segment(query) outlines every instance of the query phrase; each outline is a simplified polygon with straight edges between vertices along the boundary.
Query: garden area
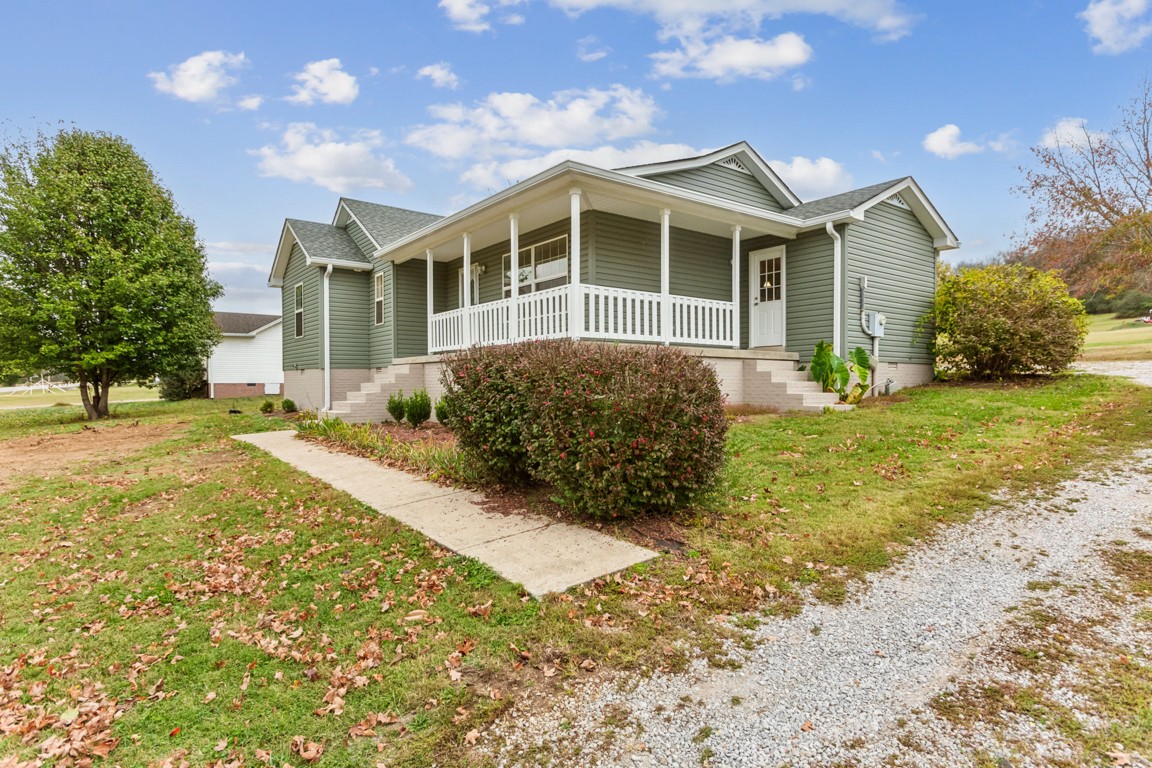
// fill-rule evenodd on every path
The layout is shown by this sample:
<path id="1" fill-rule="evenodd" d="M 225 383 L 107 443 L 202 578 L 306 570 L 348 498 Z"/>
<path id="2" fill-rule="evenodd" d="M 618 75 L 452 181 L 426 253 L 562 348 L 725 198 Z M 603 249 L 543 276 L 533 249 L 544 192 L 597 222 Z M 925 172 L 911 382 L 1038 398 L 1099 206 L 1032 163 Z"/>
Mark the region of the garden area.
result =
<path id="1" fill-rule="evenodd" d="M 1112 377 L 1066 376 L 980 385 L 937 385 L 870 401 L 853 413 L 804 416 L 729 413 L 721 482 L 711 493 L 672 515 L 587 523 L 664 550 L 659 560 L 537 602 L 475 561 L 460 557 L 299 472 L 229 439 L 230 434 L 283 428 L 290 423 L 247 402 L 138 403 L 116 406 L 110 423 L 88 428 L 71 412 L 47 409 L 0 413 L 0 451 L 39 457 L 0 474 L 0 627 L 7 642 L 0 663 L 0 747 L 5 765 L 77 765 L 98 758 L 125 765 L 468 765 L 477 762 L 472 746 L 496 716 L 523 695 L 628 671 L 675 670 L 702 656 L 721 668 L 727 663 L 723 642 L 741 631 L 722 615 L 793 614 L 809 599 L 837 602 L 852 593 L 861 575 L 884 567 L 915 541 L 994 502 L 994 492 L 1036 489 L 1133 450 L 1152 429 L 1152 394 Z M 410 441 L 366 428 L 345 426 L 328 434 L 356 450 L 448 481 L 459 450 L 438 428 L 392 427 L 431 438 Z"/>

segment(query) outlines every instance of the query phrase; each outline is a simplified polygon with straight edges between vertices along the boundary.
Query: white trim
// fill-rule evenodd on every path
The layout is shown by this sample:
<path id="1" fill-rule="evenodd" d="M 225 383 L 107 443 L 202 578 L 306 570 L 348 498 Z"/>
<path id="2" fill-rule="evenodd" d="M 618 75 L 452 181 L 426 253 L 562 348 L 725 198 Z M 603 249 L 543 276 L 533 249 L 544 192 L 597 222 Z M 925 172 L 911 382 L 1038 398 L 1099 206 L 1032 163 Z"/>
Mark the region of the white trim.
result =
<path id="1" fill-rule="evenodd" d="M 580 188 L 573 188 L 569 190 L 570 200 L 570 235 L 568 244 L 571 294 L 570 305 L 570 330 L 572 339 L 579 339 L 584 328 L 584 311 L 583 294 L 581 290 L 581 271 L 580 252 L 582 194 Z"/>
<path id="2" fill-rule="evenodd" d="M 514 212 L 509 215 L 510 246 L 509 265 L 510 269 L 511 325 L 508 333 L 513 344 L 519 340 L 519 272 L 520 268 L 519 259 L 519 214 Z M 503 286 L 501 286 L 501 294 L 503 297 Z M 501 275 L 501 284 L 503 281 L 503 275 Z"/>
<path id="3" fill-rule="evenodd" d="M 373 273 L 373 326 L 379 326 L 384 324 L 384 276 L 382 272 Z"/>
<path id="4" fill-rule="evenodd" d="M 884 202 L 906 210 L 911 210 L 911 207 L 903 199 L 899 194 L 895 194 L 883 200 Z"/>
<path id="5" fill-rule="evenodd" d="M 330 354 L 331 350 L 330 343 L 330 278 L 334 267 L 330 263 L 324 272 L 323 281 L 323 360 L 325 373 L 324 378 L 324 408 L 325 414 L 331 410 L 331 390 L 332 384 Z"/>
<path id="6" fill-rule="evenodd" d="M 744 166 L 737 157 L 733 156 L 716 162 L 716 165 L 732 169 L 749 175 L 753 175 L 751 171 Z"/>
<path id="7" fill-rule="evenodd" d="M 282 322 L 282 318 L 277 317 L 276 319 L 270 322 L 265 325 L 255 329 L 253 331 L 244 333 L 240 332 L 222 332 L 222 337 L 240 337 L 251 338 L 264 331 L 269 329 Z"/>
<path id="8" fill-rule="evenodd" d="M 840 356 L 842 350 L 841 337 L 843 325 L 842 307 L 843 299 L 843 291 L 842 258 L 843 252 L 842 239 L 832 223 L 828 222 L 826 226 L 826 231 L 833 240 L 833 256 L 834 260 L 833 269 L 833 353 Z"/>
<path id="9" fill-rule="evenodd" d="M 517 232 L 517 250 L 516 269 L 512 268 L 511 252 L 501 254 L 501 298 L 513 298 L 512 289 L 514 282 L 519 295 L 519 288 L 528 284 L 532 289 L 529 293 L 544 289 L 538 287 L 540 282 L 550 282 L 560 279 L 560 274 L 541 279 L 536 275 L 536 268 L 542 263 L 552 263 L 547 261 L 541 263 L 537 258 L 539 249 L 549 244 L 564 241 L 563 259 L 567 262 L 563 277 L 565 281 L 564 285 L 571 285 L 570 237 L 567 233 L 559 235 L 524 246 L 519 246 L 519 237 Z M 532 280 L 522 281 L 511 277 L 526 266 L 532 267 Z M 525 251 L 530 251 L 530 264 L 520 264 L 519 255 Z M 506 276 L 510 282 L 506 287 L 503 282 Z"/>
<path id="10" fill-rule="evenodd" d="M 304 312 L 304 282 L 299 282 L 293 286 L 294 307 L 293 311 L 294 319 L 294 338 L 303 338 L 305 334 L 305 330 L 304 325 L 305 321 Z M 296 315 L 300 315 L 300 321 L 299 325 L 300 333 L 296 333 Z M 297 307 L 296 295 L 299 290 L 300 299 Z"/>
<path id="11" fill-rule="evenodd" d="M 661 316 L 661 337 L 665 345 L 669 344 L 672 338 L 672 307 L 670 293 L 670 220 L 671 210 L 666 208 L 661 210 L 660 235 L 660 278 Z"/>
<path id="12" fill-rule="evenodd" d="M 425 251 L 426 263 L 426 312 L 427 316 L 426 337 L 426 347 L 430 347 L 432 342 L 434 306 L 434 265 L 433 252 L 429 249 Z"/>
<path id="13" fill-rule="evenodd" d="M 740 276 L 741 227 L 735 224 L 732 228 L 731 269 L 731 296 L 733 307 L 733 348 L 739 349 L 741 342 L 740 301 L 741 285 Z"/>
<path id="14" fill-rule="evenodd" d="M 463 262 L 461 284 L 463 288 L 461 307 L 464 316 L 463 339 L 465 348 L 472 346 L 472 338 L 469 308 L 471 304 L 472 265 L 471 260 L 471 233 L 466 231 L 463 235 Z"/>
<path id="15" fill-rule="evenodd" d="M 337 211 L 333 219 L 333 226 L 339 226 L 340 210 L 343 209 L 348 215 L 351 220 L 357 223 L 375 248 L 379 250 L 380 246 L 370 231 L 356 215 L 351 210 L 346 204 L 345 198 L 340 198 L 338 205 Z"/>
<path id="16" fill-rule="evenodd" d="M 347 260 L 320 258 L 308 258 L 306 263 L 310 266 L 330 266 L 343 269 L 349 269 L 357 272 L 368 271 L 372 269 L 372 265 L 367 263 L 346 261 Z"/>
<path id="17" fill-rule="evenodd" d="M 960 243 L 943 218 L 912 177 L 907 177 L 851 210 L 851 215 L 862 220 L 866 211 L 896 195 L 900 197 L 934 239 L 934 247 L 938 250 L 946 250 L 958 248 Z"/>

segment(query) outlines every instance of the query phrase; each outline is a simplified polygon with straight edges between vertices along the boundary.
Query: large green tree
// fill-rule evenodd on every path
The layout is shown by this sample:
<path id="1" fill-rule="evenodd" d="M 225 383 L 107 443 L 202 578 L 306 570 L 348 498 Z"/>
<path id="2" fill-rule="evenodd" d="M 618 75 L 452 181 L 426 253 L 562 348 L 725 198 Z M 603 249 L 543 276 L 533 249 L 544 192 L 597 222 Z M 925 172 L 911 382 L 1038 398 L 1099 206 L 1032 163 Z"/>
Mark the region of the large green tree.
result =
<path id="1" fill-rule="evenodd" d="M 119 383 L 149 380 L 185 365 L 189 358 L 205 358 L 221 337 L 212 319 L 211 301 L 223 293 L 220 285 L 208 277 L 206 259 L 193 222 L 178 211 L 170 193 L 157 180 L 151 168 L 126 140 L 114 135 L 69 129 L 8 145 L 0 156 L 0 367 L 68 374 L 78 383 L 89 420 L 109 415 L 109 387 Z"/>

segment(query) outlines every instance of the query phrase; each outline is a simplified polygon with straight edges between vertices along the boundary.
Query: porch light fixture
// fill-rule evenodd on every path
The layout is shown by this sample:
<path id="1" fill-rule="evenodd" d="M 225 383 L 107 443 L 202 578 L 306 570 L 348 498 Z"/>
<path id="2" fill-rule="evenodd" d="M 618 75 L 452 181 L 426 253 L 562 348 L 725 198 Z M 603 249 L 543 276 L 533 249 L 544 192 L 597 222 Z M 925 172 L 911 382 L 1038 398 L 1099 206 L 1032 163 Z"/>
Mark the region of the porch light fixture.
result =
<path id="1" fill-rule="evenodd" d="M 770 278 L 766 278 L 763 284 L 762 288 L 766 290 L 772 288 L 773 286 L 771 281 Z"/>

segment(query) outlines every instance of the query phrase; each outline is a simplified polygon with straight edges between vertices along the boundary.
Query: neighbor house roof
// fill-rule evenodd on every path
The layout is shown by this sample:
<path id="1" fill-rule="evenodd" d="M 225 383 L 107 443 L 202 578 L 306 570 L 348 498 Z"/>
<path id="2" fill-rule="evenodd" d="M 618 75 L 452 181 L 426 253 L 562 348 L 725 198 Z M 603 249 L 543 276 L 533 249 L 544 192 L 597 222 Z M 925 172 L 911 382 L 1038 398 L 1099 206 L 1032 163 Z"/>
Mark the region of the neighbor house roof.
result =
<path id="1" fill-rule="evenodd" d="M 214 312 L 213 317 L 217 326 L 224 335 L 236 335 L 253 336 L 259 331 L 279 322 L 281 316 L 264 314 L 227 312 Z"/>

